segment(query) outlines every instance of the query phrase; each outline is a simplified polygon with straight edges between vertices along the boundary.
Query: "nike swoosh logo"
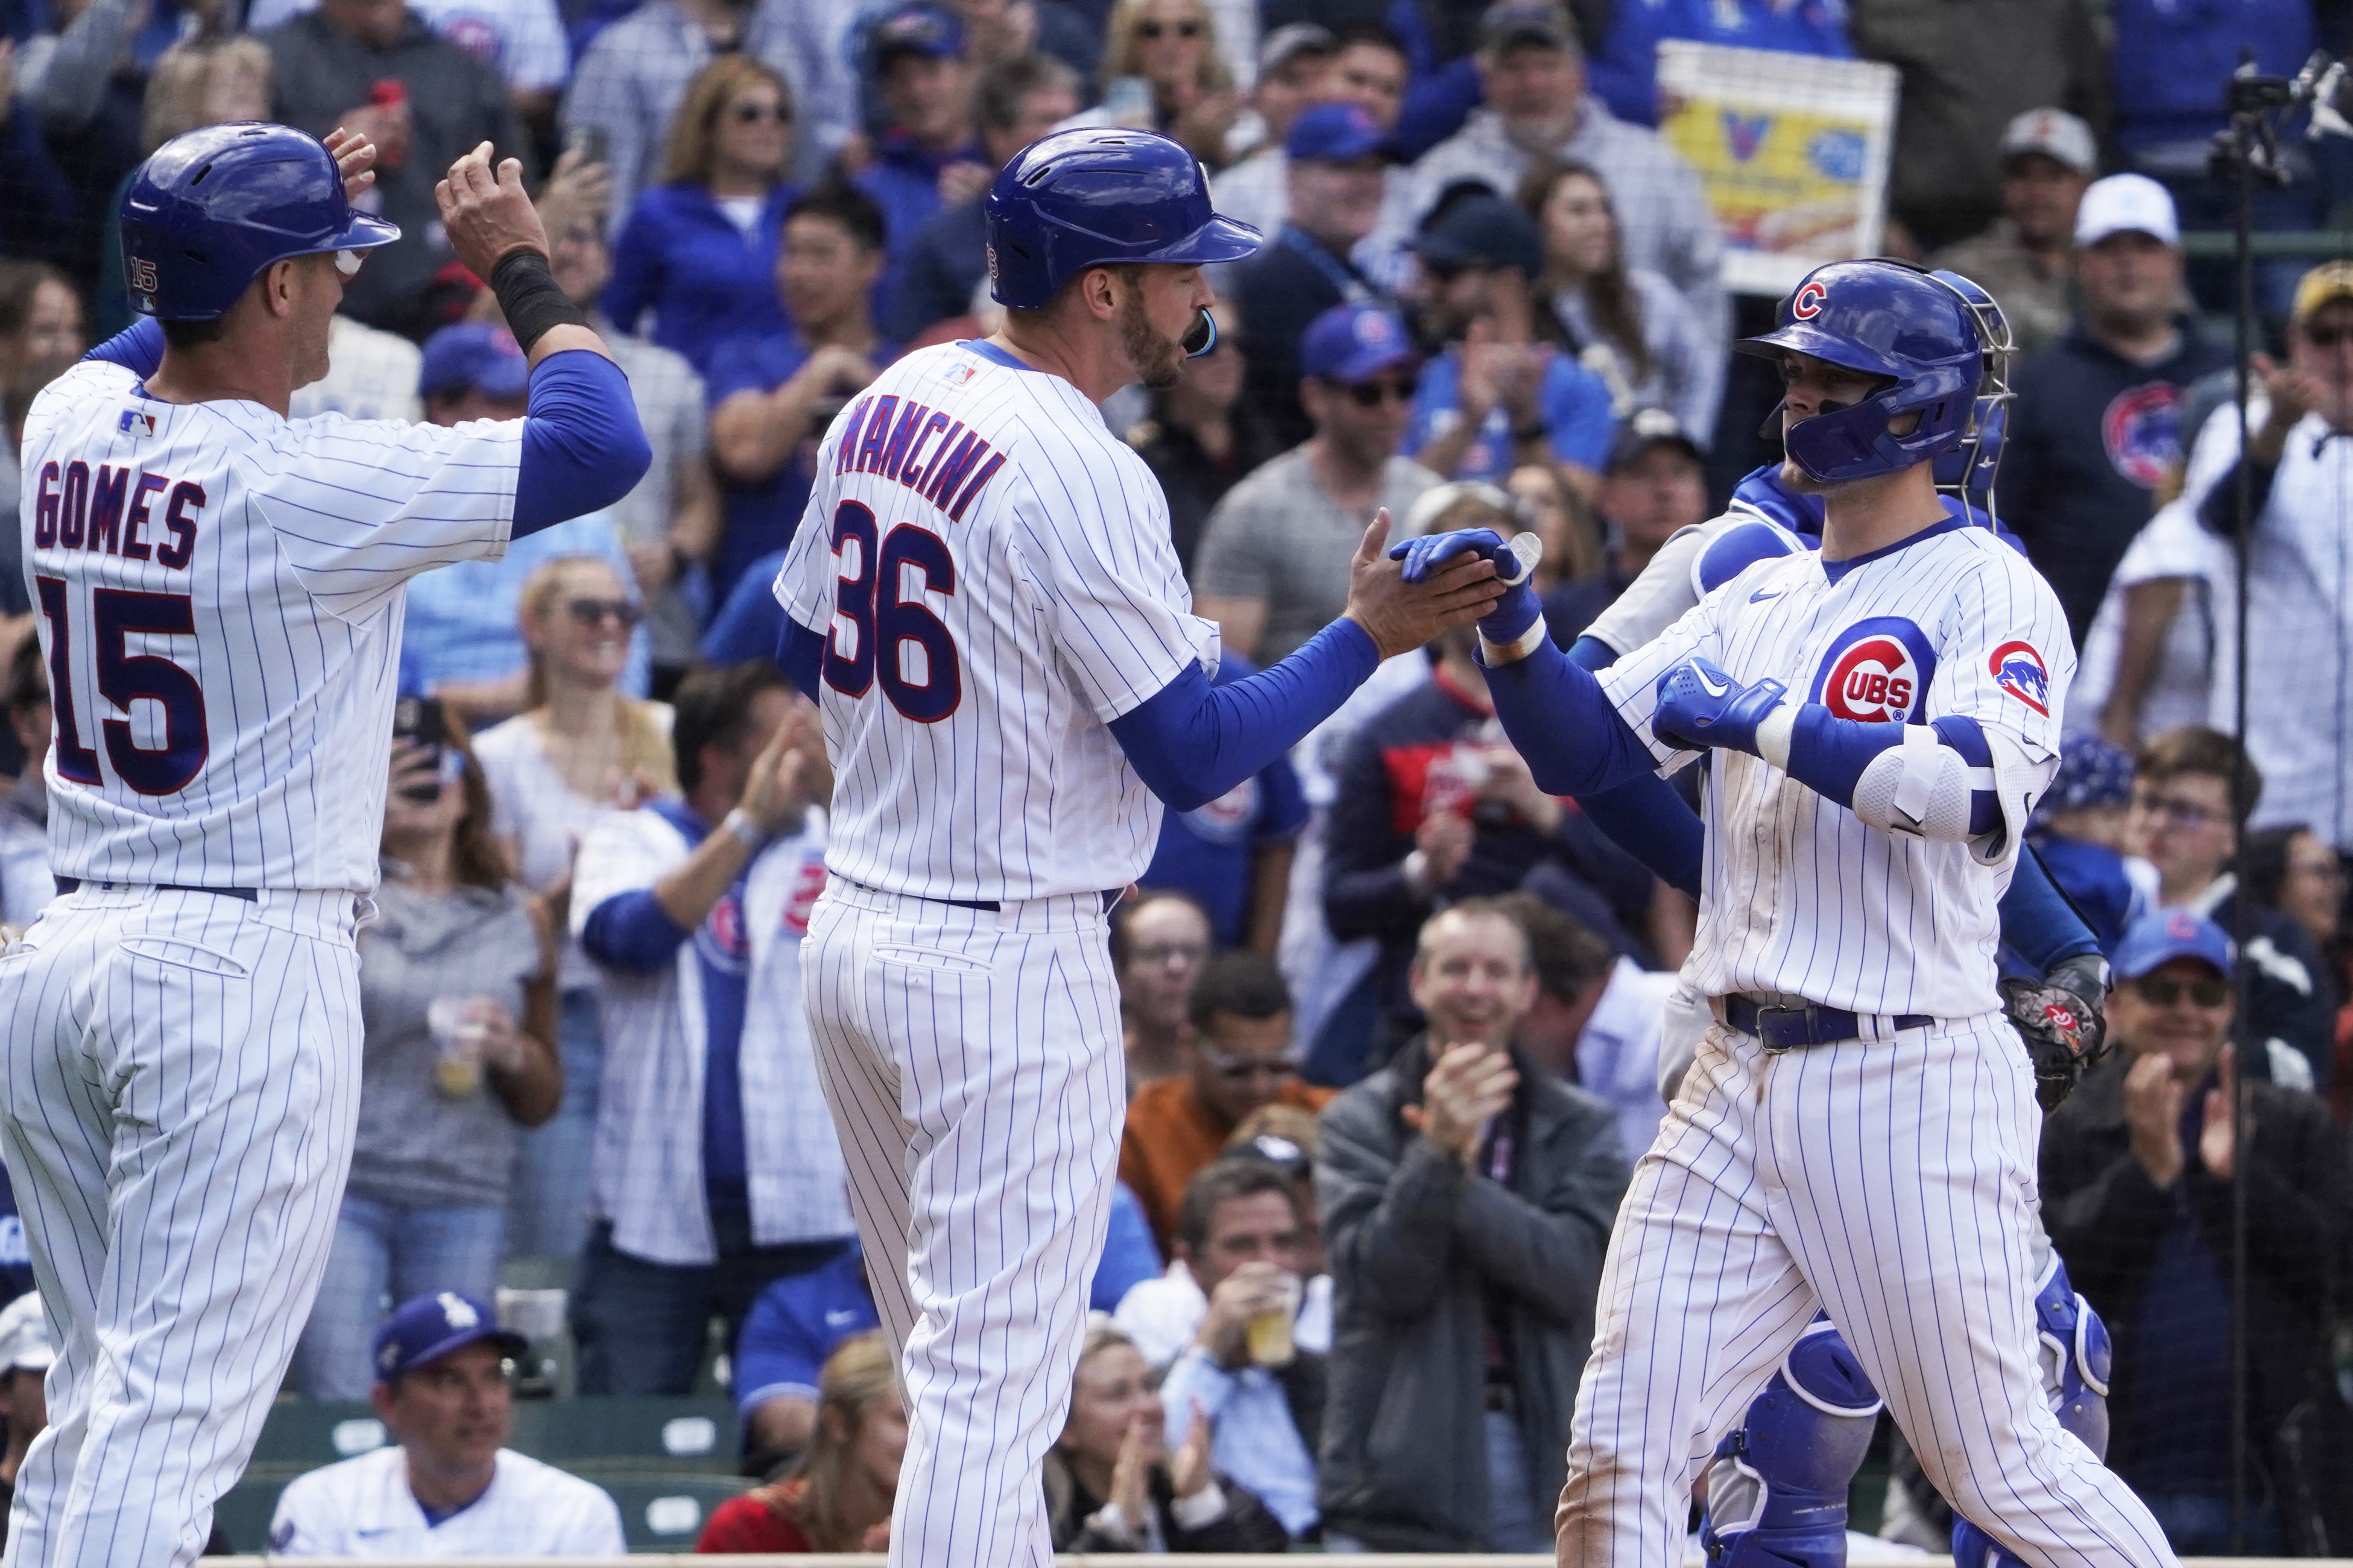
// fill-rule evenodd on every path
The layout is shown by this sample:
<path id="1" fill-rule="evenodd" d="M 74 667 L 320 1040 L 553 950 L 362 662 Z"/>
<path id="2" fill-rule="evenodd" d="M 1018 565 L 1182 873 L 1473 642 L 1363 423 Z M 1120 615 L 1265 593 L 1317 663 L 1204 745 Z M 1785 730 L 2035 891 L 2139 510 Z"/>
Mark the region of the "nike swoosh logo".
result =
<path id="1" fill-rule="evenodd" d="M 1728 679 L 1720 685 L 1711 679 L 1705 669 L 1694 666 L 1693 672 L 1695 678 L 1711 697 L 1720 697 L 1728 693 L 1734 688 Z"/>
<path id="2" fill-rule="evenodd" d="M 1748 602 L 1753 604 L 1762 602 L 1780 596 L 1783 590 L 1760 590 L 1752 594 Z"/>

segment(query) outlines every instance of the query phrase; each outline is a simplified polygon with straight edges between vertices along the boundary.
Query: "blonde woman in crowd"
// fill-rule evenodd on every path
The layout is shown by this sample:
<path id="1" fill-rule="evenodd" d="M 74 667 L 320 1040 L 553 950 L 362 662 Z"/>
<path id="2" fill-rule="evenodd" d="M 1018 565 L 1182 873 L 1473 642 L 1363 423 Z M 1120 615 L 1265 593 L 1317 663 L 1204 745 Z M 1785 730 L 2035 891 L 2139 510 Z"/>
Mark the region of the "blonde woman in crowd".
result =
<path id="1" fill-rule="evenodd" d="M 697 1544 L 698 1553 L 808 1553 L 884 1551 L 906 1437 L 906 1424 L 888 1343 L 877 1330 L 847 1338 L 831 1352 L 820 1373 L 817 1422 L 809 1447 L 792 1476 L 725 1502 L 714 1510 Z"/>
<path id="2" fill-rule="evenodd" d="M 1123 83 L 1132 79 L 1144 84 L 1149 94 L 1148 117 L 1143 124 L 1184 144 L 1214 171 L 1230 162 L 1226 142 L 1242 106 L 1229 62 L 1221 51 L 1206 0 L 1118 0 L 1106 24 L 1103 69 L 1105 114 L 1125 123 Z"/>
<path id="3" fill-rule="evenodd" d="M 482 733 L 476 745 L 495 802 L 494 827 L 513 856 L 521 881 L 555 905 L 559 932 L 567 929 L 563 908 L 578 845 L 600 814 L 628 808 L 676 789 L 667 705 L 628 699 L 619 689 L 631 637 L 643 609 L 609 563 L 593 555 L 549 560 L 528 577 L 519 596 L 518 621 L 531 657 L 526 711 Z M 564 1105 L 551 1122 L 524 1142 L 510 1216 L 510 1251 L 518 1256 L 576 1257 L 586 1238 L 587 1173 L 602 1058 L 594 968 L 567 934 L 559 968 L 562 1016 L 558 1037 L 567 1086 Z"/>

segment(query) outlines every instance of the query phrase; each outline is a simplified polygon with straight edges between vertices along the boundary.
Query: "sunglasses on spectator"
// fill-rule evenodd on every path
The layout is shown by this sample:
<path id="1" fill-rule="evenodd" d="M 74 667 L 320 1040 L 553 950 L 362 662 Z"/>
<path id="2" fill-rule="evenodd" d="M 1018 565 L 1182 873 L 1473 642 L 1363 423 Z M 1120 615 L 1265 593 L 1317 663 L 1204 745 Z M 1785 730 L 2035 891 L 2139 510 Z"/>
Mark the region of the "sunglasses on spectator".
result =
<path id="1" fill-rule="evenodd" d="M 569 600 L 565 606 L 567 614 L 575 623 L 585 627 L 594 627 L 609 618 L 624 627 L 634 627 L 643 618 L 643 611 L 638 604 L 626 599 L 602 599 L 582 597 Z"/>
<path id="2" fill-rule="evenodd" d="M 1247 1056 L 1221 1051 L 1196 1037 L 1192 1047 L 1198 1058 L 1215 1076 L 1229 1084 L 1241 1085 L 1261 1075 L 1280 1079 L 1289 1079 L 1298 1075 L 1303 1056 L 1296 1047 L 1273 1057 Z"/>
<path id="3" fill-rule="evenodd" d="M 2152 974 L 2133 981 L 2134 988 L 2142 1000 L 2154 1006 L 2166 1007 L 2175 1005 L 2186 990 L 2191 1002 L 2200 1008 L 2215 1009 L 2226 1005 L 2231 998 L 2231 984 L 2221 976 L 2204 976 L 2189 979 Z"/>
<path id="4" fill-rule="evenodd" d="M 2307 327 L 2303 330 L 2302 335 L 2310 345 L 2322 350 L 2333 350 L 2353 339 L 2353 327 Z"/>
<path id="5" fill-rule="evenodd" d="M 1136 946 L 1131 950 L 1131 959 L 1140 967 L 1165 966 L 1174 962 L 1181 962 L 1189 965 L 1198 965 L 1206 959 L 1208 950 L 1206 945 L 1196 943 L 1164 943 Z"/>
<path id="6" fill-rule="evenodd" d="M 1415 376 L 1401 376 L 1350 384 L 1345 390 L 1352 402 L 1361 408 L 1370 409 L 1379 406 L 1385 396 L 1392 397 L 1400 404 L 1410 405 L 1418 394 L 1419 381 Z"/>
<path id="7" fill-rule="evenodd" d="M 1145 40 L 1156 42 L 1172 33 L 1179 38 L 1191 39 L 1198 37 L 1204 28 L 1198 20 L 1185 20 L 1167 25 L 1157 21 L 1146 21 L 1140 24 L 1137 29 L 1138 36 Z"/>
<path id="8" fill-rule="evenodd" d="M 2215 813 L 2200 803 L 2183 798 L 2149 795 L 2138 797 L 2135 802 L 2136 808 L 2164 818 L 2183 827 L 2198 828 L 2221 819 L 2221 814 Z"/>
<path id="9" fill-rule="evenodd" d="M 730 106 L 729 112 L 731 118 L 738 123 L 752 124 L 766 120 L 773 120 L 780 123 L 789 123 L 791 116 L 781 105 L 754 102 L 739 102 Z"/>

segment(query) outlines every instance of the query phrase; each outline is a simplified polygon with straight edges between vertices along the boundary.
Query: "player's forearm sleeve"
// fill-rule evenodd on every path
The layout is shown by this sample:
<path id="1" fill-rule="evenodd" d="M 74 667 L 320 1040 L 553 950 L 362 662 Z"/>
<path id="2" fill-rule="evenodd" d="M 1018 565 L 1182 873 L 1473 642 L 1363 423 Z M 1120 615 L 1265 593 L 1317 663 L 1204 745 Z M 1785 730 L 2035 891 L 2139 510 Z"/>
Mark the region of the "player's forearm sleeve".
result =
<path id="1" fill-rule="evenodd" d="M 165 344 L 162 323 L 153 317 L 142 317 L 127 329 L 89 351 L 84 359 L 108 362 L 125 366 L 143 380 L 160 369 Z"/>
<path id="2" fill-rule="evenodd" d="M 1806 704 L 1798 710 L 1790 736 L 1786 772 L 1827 798 L 1852 809 L 1865 822 L 1886 830 L 1939 841 L 1963 842 L 1991 831 L 2000 820 L 1990 749 L 1976 721 L 1964 717 L 1942 718 L 1927 727 L 1837 719 L 1821 704 Z"/>
<path id="3" fill-rule="evenodd" d="M 691 933 L 665 914 L 650 889 L 637 889 L 607 899 L 591 911 L 581 931 L 582 948 L 596 963 L 637 973 L 650 974 L 675 961 L 678 950 Z"/>
<path id="4" fill-rule="evenodd" d="M 1332 623 L 1291 655 L 1260 673 L 1214 689 L 1198 665 L 1189 665 L 1166 687 L 1108 727 L 1152 793 L 1176 811 L 1191 811 L 1221 796 L 1282 754 L 1342 704 L 1378 666 L 1379 655 L 1367 632 L 1345 618 Z"/>
<path id="5" fill-rule="evenodd" d="M 818 701 L 822 661 L 827 644 L 826 635 L 808 629 L 786 616 L 776 655 L 776 664 L 795 689 L 812 702 Z"/>
<path id="6" fill-rule="evenodd" d="M 617 502 L 633 489 L 650 467 L 651 454 L 624 374 L 617 364 L 598 353 L 577 350 L 549 354 L 532 370 L 520 465 L 512 536 L 521 537 Z"/>
<path id="7" fill-rule="evenodd" d="M 1610 789 L 1577 797 L 1577 804 L 1588 821 L 1659 879 L 1695 899 L 1700 896 L 1705 833 L 1701 821 L 1672 784 L 1650 772 Z"/>
<path id="8" fill-rule="evenodd" d="M 1567 651 L 1567 658 L 1581 668 L 1595 673 L 1610 667 L 1619 657 L 1618 649 L 1598 637 L 1588 634 L 1579 637 Z"/>
<path id="9" fill-rule="evenodd" d="M 1646 745 L 1619 712 L 1592 674 L 1546 640 L 1525 658 L 1487 671 L 1487 681 L 1498 719 L 1529 768 L 1535 783 L 1548 794 L 1584 798 L 1652 772 L 1655 764 Z"/>
<path id="10" fill-rule="evenodd" d="M 2012 879 L 1999 905 L 2001 942 L 2039 974 L 2047 974 L 2065 959 L 2100 951 L 2096 937 L 2055 885 L 2039 857 L 2030 848 L 2019 856 Z"/>

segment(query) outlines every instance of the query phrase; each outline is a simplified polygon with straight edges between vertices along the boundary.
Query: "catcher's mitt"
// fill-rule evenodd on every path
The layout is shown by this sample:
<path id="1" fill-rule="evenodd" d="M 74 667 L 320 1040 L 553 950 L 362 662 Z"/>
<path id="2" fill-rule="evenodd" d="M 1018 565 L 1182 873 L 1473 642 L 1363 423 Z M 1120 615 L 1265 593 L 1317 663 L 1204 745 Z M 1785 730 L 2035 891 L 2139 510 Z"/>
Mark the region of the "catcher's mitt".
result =
<path id="1" fill-rule="evenodd" d="M 2041 980 L 2009 977 L 1999 983 L 2005 1012 L 2024 1040 L 2035 1071 L 2038 1100 L 2047 1113 L 2065 1100 L 2085 1070 L 2105 1054 L 2104 1002 L 2109 989 L 2109 968 L 2105 959 L 2094 952 L 2063 960 Z"/>

